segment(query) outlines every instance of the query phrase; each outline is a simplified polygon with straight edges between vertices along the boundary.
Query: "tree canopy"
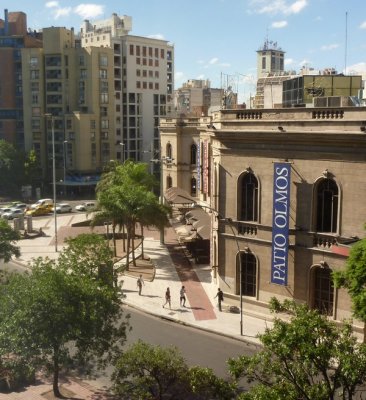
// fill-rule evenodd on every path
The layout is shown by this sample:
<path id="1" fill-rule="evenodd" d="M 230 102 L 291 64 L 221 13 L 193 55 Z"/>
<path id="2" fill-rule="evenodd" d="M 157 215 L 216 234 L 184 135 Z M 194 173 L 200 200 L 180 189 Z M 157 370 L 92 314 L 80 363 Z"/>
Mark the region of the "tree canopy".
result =
<path id="1" fill-rule="evenodd" d="M 350 399 L 357 398 L 358 391 L 365 390 L 364 384 L 366 377 L 366 346 L 358 341 L 352 334 L 352 327 L 348 322 L 339 326 L 334 322 L 330 321 L 316 310 L 311 310 L 305 305 L 299 305 L 290 301 L 279 302 L 275 299 L 271 300 L 271 309 L 275 312 L 285 312 L 290 315 L 290 321 L 285 321 L 275 317 L 273 329 L 267 329 L 265 333 L 259 336 L 264 349 L 251 357 L 243 356 L 228 361 L 230 371 L 236 379 L 243 376 L 249 382 L 259 382 L 248 393 L 240 395 L 240 399 L 260 399 L 317 400 Z"/>
<path id="2" fill-rule="evenodd" d="M 94 276 L 74 272 L 81 270 L 74 265 L 65 268 L 56 261 L 37 259 L 32 266 L 32 273 L 11 275 L 5 284 L 0 286 L 0 355 L 12 354 L 23 359 L 25 364 L 31 364 L 38 368 L 46 367 L 53 373 L 53 389 L 55 396 L 61 397 L 58 385 L 60 369 L 70 366 L 80 366 L 84 368 L 102 367 L 120 354 L 126 335 L 128 320 L 122 318 L 121 293 L 111 285 L 106 285 Z"/>
<path id="3" fill-rule="evenodd" d="M 185 399 L 196 400 L 230 400 L 235 398 L 236 387 L 215 375 L 210 368 L 193 367 L 189 368 L 178 349 L 174 347 L 164 347 L 150 345 L 139 340 L 124 352 L 117 361 L 115 371 L 112 377 L 114 392 L 122 399 L 142 399 L 147 400 L 164 399 L 181 400 Z"/>
<path id="4" fill-rule="evenodd" d="M 15 245 L 16 241 L 20 239 L 19 232 L 15 231 L 8 223 L 6 220 L 0 218 L 0 259 L 2 259 L 6 262 L 9 262 L 12 256 L 19 257 L 20 253 L 19 247 Z"/>

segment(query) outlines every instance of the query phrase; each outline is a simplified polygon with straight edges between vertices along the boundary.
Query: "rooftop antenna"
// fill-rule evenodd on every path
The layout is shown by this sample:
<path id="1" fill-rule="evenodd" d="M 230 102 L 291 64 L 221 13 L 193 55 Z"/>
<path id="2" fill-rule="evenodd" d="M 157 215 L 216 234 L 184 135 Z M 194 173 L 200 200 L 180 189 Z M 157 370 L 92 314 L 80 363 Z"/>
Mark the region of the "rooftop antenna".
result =
<path id="1" fill-rule="evenodd" d="M 347 73 L 347 53 L 348 35 L 348 11 L 346 11 L 345 18 L 345 63 L 344 70 L 345 76 Z"/>

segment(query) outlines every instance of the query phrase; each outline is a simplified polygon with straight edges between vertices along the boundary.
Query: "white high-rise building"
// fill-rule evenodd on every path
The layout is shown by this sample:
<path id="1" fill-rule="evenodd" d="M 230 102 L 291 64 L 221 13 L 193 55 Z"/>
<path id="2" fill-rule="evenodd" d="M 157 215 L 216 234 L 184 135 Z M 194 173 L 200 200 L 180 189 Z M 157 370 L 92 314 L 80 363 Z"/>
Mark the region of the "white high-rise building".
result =
<path id="1" fill-rule="evenodd" d="M 160 117 L 165 117 L 171 113 L 173 105 L 174 75 L 174 46 L 165 40 L 130 35 L 129 33 L 132 28 L 132 18 L 128 16 L 119 16 L 114 13 L 110 19 L 92 22 L 85 21 L 81 29 L 81 43 L 82 47 L 92 46 L 109 47 L 114 50 L 114 69 L 115 115 L 116 143 L 116 158 L 122 161 L 127 158 L 147 162 L 156 157 L 160 147 L 160 143 L 158 126 Z"/>

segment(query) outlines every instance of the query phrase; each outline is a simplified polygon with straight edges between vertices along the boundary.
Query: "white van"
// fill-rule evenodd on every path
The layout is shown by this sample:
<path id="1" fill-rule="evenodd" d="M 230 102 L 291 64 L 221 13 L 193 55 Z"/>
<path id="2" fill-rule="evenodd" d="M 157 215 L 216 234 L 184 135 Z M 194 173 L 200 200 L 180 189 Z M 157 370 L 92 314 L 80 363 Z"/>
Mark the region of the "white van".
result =
<path id="1" fill-rule="evenodd" d="M 49 205 L 53 205 L 53 200 L 49 198 L 44 198 L 46 199 L 41 199 L 39 200 L 35 203 L 30 206 L 30 209 L 34 209 L 38 207 L 38 206 Z"/>

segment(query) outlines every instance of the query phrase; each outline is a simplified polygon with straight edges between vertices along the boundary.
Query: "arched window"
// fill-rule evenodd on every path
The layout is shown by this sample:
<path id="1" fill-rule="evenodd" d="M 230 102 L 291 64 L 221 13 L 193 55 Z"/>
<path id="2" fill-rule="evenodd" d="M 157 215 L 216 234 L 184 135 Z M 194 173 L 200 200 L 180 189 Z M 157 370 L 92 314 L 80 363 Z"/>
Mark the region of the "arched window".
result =
<path id="1" fill-rule="evenodd" d="M 244 252 L 240 252 L 241 262 L 241 267 L 239 260 L 239 253 L 237 259 L 237 267 L 236 265 L 237 273 L 236 272 L 237 280 L 237 294 L 240 294 L 240 266 L 242 271 L 242 296 L 249 296 L 256 297 L 257 279 L 257 264 L 256 257 L 252 253 Z"/>
<path id="2" fill-rule="evenodd" d="M 316 231 L 322 232 L 326 232 L 337 233 L 338 210 L 338 206 L 339 192 L 337 185 L 333 179 L 326 178 L 319 181 L 316 187 Z"/>
<path id="3" fill-rule="evenodd" d="M 197 195 L 197 184 L 196 179 L 197 178 L 193 177 L 191 179 L 191 196 L 196 197 Z"/>
<path id="4" fill-rule="evenodd" d="M 171 160 L 172 160 L 172 145 L 169 143 L 167 143 L 166 148 L 166 157 Z"/>
<path id="5" fill-rule="evenodd" d="M 258 181 L 254 174 L 250 172 L 244 174 L 239 181 L 238 196 L 238 219 L 244 221 L 258 221 Z"/>
<path id="6" fill-rule="evenodd" d="M 190 164 L 194 164 L 193 165 L 197 164 L 197 146 L 196 144 L 192 144 L 191 147 L 190 159 L 191 158 Z"/>
<path id="7" fill-rule="evenodd" d="M 172 178 L 171 176 L 167 176 L 166 181 L 166 185 L 167 189 L 171 188 L 173 185 Z"/>
<path id="8" fill-rule="evenodd" d="M 312 308 L 319 310 L 319 312 L 325 315 L 332 315 L 333 313 L 334 289 L 333 280 L 331 276 L 331 269 L 319 266 L 313 267 L 312 276 L 312 290 L 313 294 L 312 299 Z"/>

